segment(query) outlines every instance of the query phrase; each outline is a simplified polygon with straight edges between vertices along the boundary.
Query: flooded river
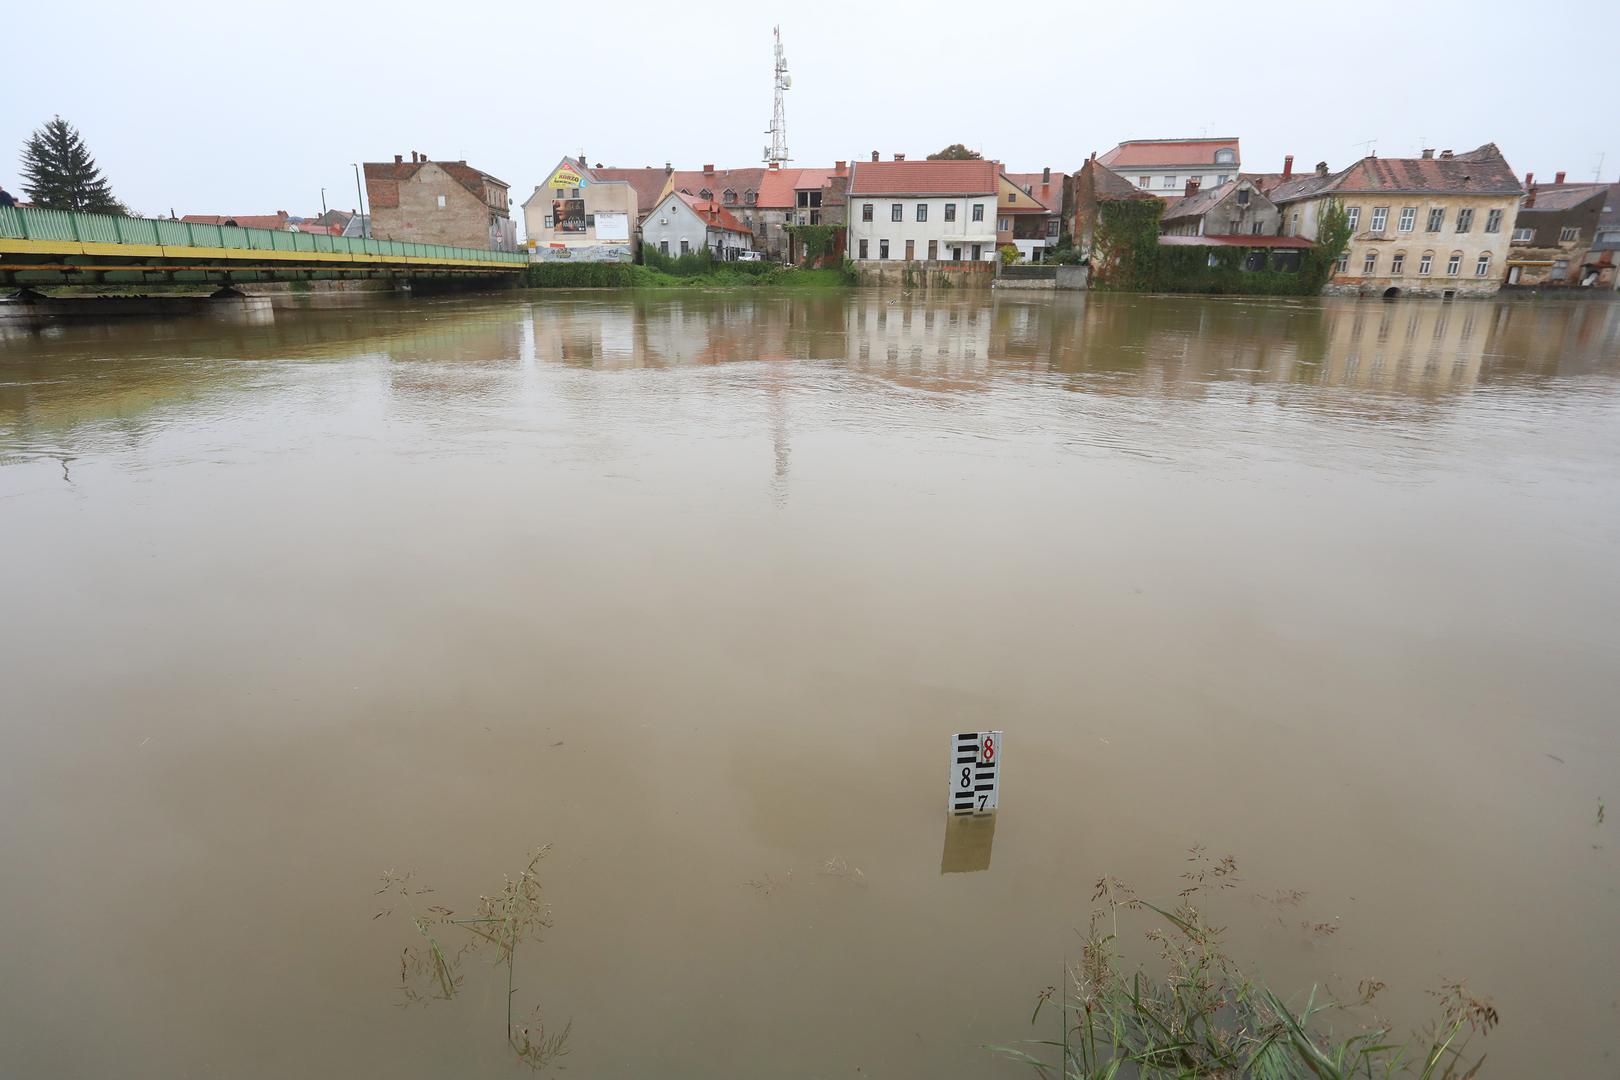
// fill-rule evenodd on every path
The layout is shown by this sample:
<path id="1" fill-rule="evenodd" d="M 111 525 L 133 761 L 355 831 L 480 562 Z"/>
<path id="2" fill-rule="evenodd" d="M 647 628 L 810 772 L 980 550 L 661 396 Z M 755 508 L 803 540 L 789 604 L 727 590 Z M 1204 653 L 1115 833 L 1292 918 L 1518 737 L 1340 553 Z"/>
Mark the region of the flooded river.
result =
<path id="1" fill-rule="evenodd" d="M 1286 994 L 1384 980 L 1379 1006 L 1405 1032 L 1430 1013 L 1426 991 L 1459 976 L 1500 1008 L 1485 1075 L 1617 1075 L 1620 928 L 1620 304 L 1297 302 L 1065 296 L 595 293 L 370 302 L 358 307 L 0 333 L 0 1073 L 22 1077 L 525 1076 L 505 1038 L 506 970 L 488 950 L 459 958 L 455 999 L 426 1002 L 440 973 L 400 970 L 431 904 L 467 915 L 550 843 L 535 872 L 553 924 L 513 956 L 513 1007 L 569 1029 L 567 1072 L 588 1077 L 1024 1076 L 982 1046 L 1057 1033 L 1029 1025 L 1036 994 L 1074 957 L 1100 875 L 1172 904 L 1191 846 L 1236 858 L 1242 882 L 1219 900 L 1233 955 Z M 946 829 L 948 738 L 993 727 L 1007 732 L 994 832 Z"/>

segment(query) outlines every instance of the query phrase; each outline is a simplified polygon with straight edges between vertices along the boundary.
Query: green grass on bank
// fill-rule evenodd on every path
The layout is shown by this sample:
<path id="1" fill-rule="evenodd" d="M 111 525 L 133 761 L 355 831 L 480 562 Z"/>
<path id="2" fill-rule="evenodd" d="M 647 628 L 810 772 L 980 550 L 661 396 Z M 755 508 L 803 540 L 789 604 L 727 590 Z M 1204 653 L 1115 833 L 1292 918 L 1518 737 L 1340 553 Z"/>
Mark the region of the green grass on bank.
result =
<path id="1" fill-rule="evenodd" d="M 839 267 L 814 269 L 782 266 L 767 262 L 729 262 L 713 260 L 706 251 L 670 258 L 648 250 L 645 254 L 646 265 L 591 263 L 538 263 L 529 265 L 524 276 L 524 285 L 537 288 L 723 288 L 760 286 L 834 288 L 853 284 L 853 275 Z"/>

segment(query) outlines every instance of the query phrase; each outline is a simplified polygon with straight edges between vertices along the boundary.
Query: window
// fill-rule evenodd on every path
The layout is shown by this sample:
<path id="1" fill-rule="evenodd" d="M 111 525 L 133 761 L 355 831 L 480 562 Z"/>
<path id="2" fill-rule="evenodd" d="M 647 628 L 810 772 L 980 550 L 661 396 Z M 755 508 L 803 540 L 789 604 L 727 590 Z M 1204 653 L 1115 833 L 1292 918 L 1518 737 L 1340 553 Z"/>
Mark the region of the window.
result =
<path id="1" fill-rule="evenodd" d="M 746 193 L 745 200 L 746 204 L 751 206 L 756 204 L 756 192 L 750 190 Z"/>
<path id="2" fill-rule="evenodd" d="M 1055 239 L 1060 236 L 1060 224 L 1059 219 L 1055 218 L 1049 218 L 1046 224 L 1046 234 L 1048 238 Z"/>
<path id="3" fill-rule="evenodd" d="M 866 261 L 869 257 L 869 241 L 863 238 L 859 240 L 859 251 L 858 258 Z"/>
<path id="4" fill-rule="evenodd" d="M 928 219 L 928 205 L 924 202 L 919 202 L 916 207 L 916 221 L 925 223 Z"/>
<path id="5" fill-rule="evenodd" d="M 1566 277 L 1569 263 L 1567 259 L 1559 259 L 1554 261 L 1551 274 L 1554 279 L 1562 279 Z"/>
<path id="6" fill-rule="evenodd" d="M 952 260 L 960 262 L 962 259 L 962 250 L 960 246 L 953 246 L 951 250 L 952 254 Z"/>
<path id="7" fill-rule="evenodd" d="M 1378 255 L 1376 251 L 1370 251 L 1365 254 L 1363 266 L 1363 276 L 1370 276 L 1374 274 L 1376 270 Z"/>
<path id="8" fill-rule="evenodd" d="M 1579 227 L 1562 227 L 1560 231 L 1560 242 L 1568 242 L 1577 240 L 1579 235 Z"/>
<path id="9" fill-rule="evenodd" d="M 727 188 L 723 194 L 723 201 L 729 205 L 734 205 L 738 199 L 735 190 Z"/>
<path id="10" fill-rule="evenodd" d="M 1235 154 L 1231 149 L 1221 149 L 1216 152 L 1215 157 L 1216 164 L 1235 164 L 1236 159 Z"/>
<path id="11" fill-rule="evenodd" d="M 891 222 L 899 222 L 903 221 L 903 204 L 894 202 L 891 206 Z"/>
<path id="12" fill-rule="evenodd" d="M 984 204 L 980 203 L 975 203 L 972 207 L 971 220 L 974 222 L 982 222 L 984 219 Z"/>
<path id="13" fill-rule="evenodd" d="M 870 203 L 865 203 L 862 208 L 862 222 L 873 222 L 874 205 Z"/>
<path id="14" fill-rule="evenodd" d="M 1404 207 L 1401 211 L 1398 226 L 1398 231 L 1404 233 L 1414 232 L 1417 207 Z"/>
<path id="15" fill-rule="evenodd" d="M 442 194 L 437 196 L 437 207 L 441 209 L 446 208 L 446 196 Z"/>
<path id="16" fill-rule="evenodd" d="M 1254 235 L 1261 235 L 1263 222 L 1257 219 L 1251 223 L 1251 233 Z"/>
<path id="17" fill-rule="evenodd" d="M 797 191 L 797 204 L 800 208 L 809 209 L 822 207 L 822 194 L 820 190 Z"/>
<path id="18" fill-rule="evenodd" d="M 1016 203 L 1017 199 L 1017 193 L 1008 193 L 1008 201 L 1009 205 Z"/>
<path id="19" fill-rule="evenodd" d="M 1161 188 L 1168 189 L 1177 187 L 1177 177 L 1173 174 L 1165 174 L 1161 180 Z"/>
<path id="20" fill-rule="evenodd" d="M 659 250 L 662 255 L 668 256 L 669 252 L 669 244 L 667 239 L 659 241 Z"/>
<path id="21" fill-rule="evenodd" d="M 997 223 L 997 230 L 1003 232 L 1010 231 L 1011 227 L 1011 217 L 999 217 Z"/>
<path id="22" fill-rule="evenodd" d="M 980 261 L 982 254 L 982 244 L 973 244 L 971 247 L 971 257 L 973 261 Z"/>
<path id="23" fill-rule="evenodd" d="M 1493 209 L 1488 211 L 1486 223 L 1484 231 L 1487 233 L 1499 233 L 1503 215 L 1503 211 L 1499 209 Z"/>
<path id="24" fill-rule="evenodd" d="M 1427 276 L 1431 273 L 1433 261 L 1433 252 L 1424 252 L 1421 256 L 1417 272 L 1419 276 Z"/>
<path id="25" fill-rule="evenodd" d="M 544 217 L 544 227 L 549 229 L 553 227 L 553 216 L 547 213 Z"/>
<path id="26" fill-rule="evenodd" d="M 712 191 L 706 187 L 700 190 L 699 197 L 703 200 L 707 201 L 712 199 Z"/>
<path id="27" fill-rule="evenodd" d="M 953 202 L 944 204 L 944 220 L 947 222 L 954 222 L 956 219 L 956 204 Z"/>
<path id="28" fill-rule="evenodd" d="M 1372 212 L 1370 226 L 1370 230 L 1375 233 L 1382 233 L 1385 229 L 1387 223 L 1388 207 L 1375 207 Z"/>
<path id="29" fill-rule="evenodd" d="M 1516 227 L 1512 234 L 1512 241 L 1517 243 L 1520 242 L 1528 243 L 1534 240 L 1536 229 L 1525 227 Z"/>
<path id="30" fill-rule="evenodd" d="M 1140 188 L 1149 188 L 1151 184 L 1151 177 L 1147 175 L 1141 175 L 1138 180 Z"/>
<path id="31" fill-rule="evenodd" d="M 1359 225 L 1360 207 L 1348 207 L 1346 211 L 1348 228 L 1352 234 L 1356 231 Z"/>
<path id="32" fill-rule="evenodd" d="M 1458 211 L 1456 222 L 1455 232 L 1460 234 L 1469 232 L 1473 221 L 1474 211 L 1472 208 L 1463 208 Z"/>
<path id="33" fill-rule="evenodd" d="M 1347 251 L 1340 254 L 1335 264 L 1335 273 L 1345 273 L 1347 270 L 1349 256 Z"/>
<path id="34" fill-rule="evenodd" d="M 1398 276 L 1404 274 L 1404 268 L 1405 252 L 1397 252 L 1392 257 L 1390 272 L 1392 276 Z"/>
<path id="35" fill-rule="evenodd" d="M 889 242 L 886 238 L 879 241 L 879 258 L 882 260 L 887 260 L 889 256 Z"/>
<path id="36" fill-rule="evenodd" d="M 1428 213 L 1426 232 L 1436 233 L 1441 231 L 1444 223 L 1445 212 L 1444 208 L 1431 208 Z"/>
<path id="37" fill-rule="evenodd" d="M 929 261 L 935 261 L 938 257 L 938 241 L 930 239 L 928 243 L 928 253 L 927 257 Z M 927 316 L 931 319 L 933 313 L 930 311 Z"/>
<path id="38" fill-rule="evenodd" d="M 1217 185 L 1224 184 L 1230 179 L 1230 174 L 1219 174 L 1216 181 Z"/>
<path id="39" fill-rule="evenodd" d="M 1490 271 L 1491 257 L 1490 252 L 1485 252 L 1480 255 L 1476 264 L 1475 277 L 1486 277 Z"/>
<path id="40" fill-rule="evenodd" d="M 1236 192 L 1236 204 L 1240 206 L 1247 206 L 1250 202 L 1250 198 L 1251 192 L 1247 189 L 1241 189 Z"/>
<path id="41" fill-rule="evenodd" d="M 1453 252 L 1449 258 L 1446 272 L 1447 276 L 1455 277 L 1459 275 L 1462 258 L 1462 252 Z"/>
<path id="42" fill-rule="evenodd" d="M 686 255 L 690 253 L 690 248 L 689 241 L 684 238 L 680 240 L 680 252 L 682 255 Z"/>
<path id="43" fill-rule="evenodd" d="M 567 189 L 557 188 L 555 191 L 554 198 L 559 199 L 564 199 L 568 198 Z"/>

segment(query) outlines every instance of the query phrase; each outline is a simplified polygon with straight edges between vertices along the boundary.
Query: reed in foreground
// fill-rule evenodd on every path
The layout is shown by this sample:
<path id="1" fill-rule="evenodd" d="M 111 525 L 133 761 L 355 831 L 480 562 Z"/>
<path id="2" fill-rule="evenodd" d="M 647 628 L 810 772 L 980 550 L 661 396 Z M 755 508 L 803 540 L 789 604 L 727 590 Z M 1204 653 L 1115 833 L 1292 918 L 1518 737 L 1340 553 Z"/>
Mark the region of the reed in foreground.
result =
<path id="1" fill-rule="evenodd" d="M 1350 1009 L 1368 1005 L 1384 984 L 1364 979 L 1356 1001 L 1344 1003 L 1320 997 L 1315 989 L 1296 1006 L 1251 979 L 1222 951 L 1222 928 L 1210 926 L 1199 905 L 1209 893 L 1232 887 L 1236 868 L 1230 857 L 1215 862 L 1194 848 L 1188 882 L 1173 910 L 1143 901 L 1114 877 L 1099 879 L 1080 961 L 1065 966 L 1065 987 L 1048 987 L 1038 994 L 1031 1025 L 1055 1010 L 1061 1013 L 1060 1037 L 989 1048 L 1029 1066 L 1041 1076 L 1077 1080 L 1124 1080 L 1128 1078 L 1257 1078 L 1263 1080 L 1350 1080 L 1413 1075 L 1423 1080 L 1470 1080 L 1481 1072 L 1483 1055 L 1469 1064 L 1464 1052 L 1471 1037 L 1484 1034 L 1499 1021 L 1495 1008 L 1456 982 L 1435 992 L 1440 1014 L 1414 1039 L 1395 1038 L 1389 1023 L 1360 1023 Z M 1147 917 L 1146 937 L 1159 948 L 1163 973 L 1126 970 L 1116 949 L 1122 912 L 1127 919 Z"/>

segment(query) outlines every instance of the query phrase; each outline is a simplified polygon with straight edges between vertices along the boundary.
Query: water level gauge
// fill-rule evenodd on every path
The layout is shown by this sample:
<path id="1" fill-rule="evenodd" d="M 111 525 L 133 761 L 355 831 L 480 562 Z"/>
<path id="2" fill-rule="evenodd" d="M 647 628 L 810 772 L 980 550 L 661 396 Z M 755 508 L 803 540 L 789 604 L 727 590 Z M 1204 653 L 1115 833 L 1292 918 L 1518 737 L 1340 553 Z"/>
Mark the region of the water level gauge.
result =
<path id="1" fill-rule="evenodd" d="M 950 785 L 949 808 L 953 815 L 987 814 L 996 811 L 999 800 L 999 779 L 1003 731 L 990 731 L 974 733 L 958 733 L 952 737 L 952 760 Z"/>

